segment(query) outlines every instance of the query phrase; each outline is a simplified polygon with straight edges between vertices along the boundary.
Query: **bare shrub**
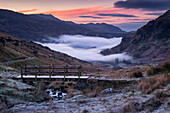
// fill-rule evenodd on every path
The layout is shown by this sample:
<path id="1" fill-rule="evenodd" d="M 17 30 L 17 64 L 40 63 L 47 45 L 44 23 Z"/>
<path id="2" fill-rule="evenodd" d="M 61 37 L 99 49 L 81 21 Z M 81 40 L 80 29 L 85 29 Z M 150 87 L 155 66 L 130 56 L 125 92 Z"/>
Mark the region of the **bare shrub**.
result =
<path id="1" fill-rule="evenodd" d="M 163 65 L 155 67 L 152 68 L 147 71 L 147 75 L 151 76 L 154 75 L 167 72 L 168 74 L 170 71 L 170 62 L 167 62 L 163 64 Z"/>
<path id="2" fill-rule="evenodd" d="M 169 73 L 170 71 L 170 62 L 166 62 L 162 67 L 165 68 Z"/>
<path id="3" fill-rule="evenodd" d="M 80 113 L 89 113 L 89 111 L 85 109 Z"/>
<path id="4" fill-rule="evenodd" d="M 139 102 L 135 101 L 131 101 L 129 102 L 123 106 L 121 111 L 123 112 L 121 113 L 127 113 L 128 112 L 129 113 L 133 113 L 139 111 L 140 111 L 141 106 Z"/>
<path id="5" fill-rule="evenodd" d="M 151 76 L 153 75 L 160 74 L 158 73 L 162 72 L 162 68 L 158 67 L 153 67 L 155 68 L 152 68 L 147 71 L 147 75 Z"/>
<path id="6" fill-rule="evenodd" d="M 95 87 L 95 89 L 93 90 L 88 89 L 84 90 L 87 92 L 85 92 L 87 95 L 87 97 L 97 97 L 95 96 L 99 95 L 99 90 L 100 88 L 99 87 Z"/>
<path id="7" fill-rule="evenodd" d="M 128 77 L 132 78 L 136 78 L 143 77 L 143 75 L 141 71 L 136 71 L 138 72 L 135 72 Z"/>

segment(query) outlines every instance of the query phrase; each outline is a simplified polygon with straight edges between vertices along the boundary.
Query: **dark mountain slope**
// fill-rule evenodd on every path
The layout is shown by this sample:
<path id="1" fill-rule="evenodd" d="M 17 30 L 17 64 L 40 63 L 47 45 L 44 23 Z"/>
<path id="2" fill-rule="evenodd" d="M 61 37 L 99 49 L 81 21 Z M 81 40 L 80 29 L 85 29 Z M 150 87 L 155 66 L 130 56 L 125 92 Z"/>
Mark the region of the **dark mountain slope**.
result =
<path id="1" fill-rule="evenodd" d="M 83 34 L 85 33 L 94 34 L 96 33 L 83 27 L 79 25 L 73 24 L 68 24 L 63 22 L 57 21 L 51 21 L 50 19 L 46 19 L 43 15 L 43 17 L 30 15 L 26 15 L 19 13 L 7 10 L 2 10 L 1 8 L 0 13 L 0 30 L 7 33 L 11 34 L 26 40 L 40 40 L 46 36 L 58 36 L 64 34 Z"/>
<path id="2" fill-rule="evenodd" d="M 88 29 L 93 30 L 97 32 L 106 33 L 125 33 L 125 31 L 124 31 L 119 28 L 115 26 L 104 23 L 100 23 L 92 24 L 94 23 L 90 23 L 88 24 L 80 24 L 83 26 L 87 28 Z"/>
<path id="3" fill-rule="evenodd" d="M 1 9 L 0 10 L 0 31 L 2 31 L 12 35 L 28 41 L 41 41 L 48 36 L 55 37 L 59 37 L 57 36 L 65 34 L 72 35 L 77 35 L 77 34 L 81 35 L 94 36 L 98 36 L 110 38 L 117 36 L 126 36 L 132 33 L 120 32 L 118 31 L 122 31 L 118 28 L 114 29 L 110 29 L 110 26 L 112 25 L 105 25 L 103 32 L 101 32 L 103 28 L 103 24 L 102 26 L 98 26 L 100 29 L 98 31 L 90 28 L 82 25 L 77 24 L 70 21 L 63 21 L 51 15 L 40 14 L 36 14 L 28 15 L 23 14 L 12 11 Z M 113 32 L 110 31 L 113 30 Z"/>
<path id="4" fill-rule="evenodd" d="M 87 23 L 89 24 L 80 24 L 81 26 L 91 30 L 97 32 L 96 36 L 106 37 L 107 38 L 118 37 L 129 36 L 133 34 L 133 32 L 126 32 L 115 26 L 109 24 L 103 23 L 95 23 L 97 24 L 91 23 Z"/>
<path id="5" fill-rule="evenodd" d="M 83 67 L 83 72 L 94 72 L 100 70 L 101 68 L 95 66 L 90 63 L 83 61 L 77 59 L 62 53 L 54 51 L 50 49 L 39 44 L 37 44 L 33 42 L 28 42 L 24 40 L 19 39 L 15 37 L 2 32 L 0 32 L 0 63 L 4 63 L 12 67 L 20 69 L 20 66 L 27 65 L 67 65 L 82 65 Z M 18 62 L 13 62 L 13 61 L 17 61 Z"/>
<path id="6" fill-rule="evenodd" d="M 49 20 L 56 21 L 60 21 L 61 23 L 61 20 L 57 18 L 56 18 L 52 15 L 48 14 L 50 15 L 42 14 L 30 14 L 30 16 L 37 17 L 35 16 Z"/>
<path id="7" fill-rule="evenodd" d="M 102 54 L 107 55 L 117 53 L 126 52 L 136 58 L 143 58 L 146 60 L 151 60 L 161 58 L 166 56 L 170 54 L 170 10 L 164 14 L 156 19 L 149 22 L 146 25 L 139 29 L 137 31 L 135 34 L 129 37 L 124 37 L 122 40 L 121 44 L 113 48 L 105 50 L 101 52 Z"/>

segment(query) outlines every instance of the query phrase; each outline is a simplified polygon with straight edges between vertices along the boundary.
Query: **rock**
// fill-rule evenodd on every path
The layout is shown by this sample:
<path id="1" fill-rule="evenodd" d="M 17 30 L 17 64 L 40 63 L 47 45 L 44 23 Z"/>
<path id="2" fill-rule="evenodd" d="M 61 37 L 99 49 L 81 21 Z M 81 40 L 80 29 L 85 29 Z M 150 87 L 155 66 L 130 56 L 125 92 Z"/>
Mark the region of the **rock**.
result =
<path id="1" fill-rule="evenodd" d="M 0 96 L 2 97 L 1 101 L 4 101 L 4 99 L 3 99 L 4 97 L 8 107 L 15 105 L 19 103 L 24 103 L 34 101 L 41 101 L 45 100 L 46 97 L 42 95 L 38 95 L 38 97 L 35 93 L 36 88 L 27 84 L 14 80 L 6 78 L 0 78 Z"/>
<path id="2" fill-rule="evenodd" d="M 70 99 L 75 100 L 86 99 L 86 96 L 82 95 L 77 95 L 73 97 Z"/>
<path id="3" fill-rule="evenodd" d="M 82 95 L 83 93 L 84 92 L 74 89 L 69 88 L 67 89 L 68 95 L 67 96 L 68 98 L 78 95 Z"/>
<path id="4" fill-rule="evenodd" d="M 113 93 L 120 93 L 122 91 L 118 90 L 114 90 L 113 88 L 108 88 L 106 89 L 101 91 L 102 94 Z"/>
<path id="5" fill-rule="evenodd" d="M 87 95 L 89 98 L 94 97 L 98 96 L 97 95 L 96 93 L 88 93 Z"/>
<path id="6" fill-rule="evenodd" d="M 159 99 L 155 98 L 152 98 L 147 101 L 143 103 L 142 104 L 142 109 L 147 110 L 149 111 L 147 112 L 151 112 L 155 110 L 159 107 L 160 107 L 162 103 Z"/>
<path id="7" fill-rule="evenodd" d="M 82 95 L 84 93 L 81 91 L 77 91 L 72 93 L 74 95 Z"/>
<path id="8" fill-rule="evenodd" d="M 139 102 L 135 101 L 131 101 L 129 102 L 122 107 L 122 111 L 123 113 L 130 112 L 139 112 L 140 110 L 141 104 Z"/>

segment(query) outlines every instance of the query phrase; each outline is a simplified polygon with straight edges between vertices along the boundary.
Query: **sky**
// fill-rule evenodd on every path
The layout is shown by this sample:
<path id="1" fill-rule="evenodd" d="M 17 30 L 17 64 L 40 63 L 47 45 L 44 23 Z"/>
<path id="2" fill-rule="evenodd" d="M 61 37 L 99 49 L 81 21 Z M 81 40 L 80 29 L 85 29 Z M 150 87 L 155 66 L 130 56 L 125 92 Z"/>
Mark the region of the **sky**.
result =
<path id="1" fill-rule="evenodd" d="M 39 13 L 47 14 L 51 14 L 57 18 L 67 21 L 72 21 L 76 23 L 86 24 L 87 23 L 106 23 L 111 24 L 117 26 L 126 31 L 129 31 L 136 30 L 145 24 L 149 21 L 156 18 L 162 14 L 167 10 L 170 9 L 170 0 L 0 0 L 0 8 L 3 9 L 7 9 L 26 14 L 41 14 Z"/>

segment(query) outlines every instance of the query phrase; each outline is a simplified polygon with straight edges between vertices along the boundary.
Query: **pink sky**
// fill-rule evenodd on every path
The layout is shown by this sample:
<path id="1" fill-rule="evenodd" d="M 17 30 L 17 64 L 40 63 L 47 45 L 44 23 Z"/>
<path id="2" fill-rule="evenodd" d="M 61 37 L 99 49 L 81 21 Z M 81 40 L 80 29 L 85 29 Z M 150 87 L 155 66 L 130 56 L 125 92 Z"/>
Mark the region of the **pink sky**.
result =
<path id="1" fill-rule="evenodd" d="M 91 22 L 96 23 L 100 23 L 104 22 L 109 24 L 118 25 L 118 26 L 123 24 L 130 23 L 135 23 L 133 24 L 142 23 L 140 24 L 147 22 L 152 19 L 154 19 L 159 16 L 157 15 L 145 15 L 148 13 L 161 13 L 166 11 L 148 11 L 140 9 L 131 9 L 119 8 L 115 8 L 114 3 L 120 0 L 0 0 L 0 8 L 5 9 L 13 10 L 21 13 L 28 14 L 37 14 L 41 13 L 46 14 L 51 14 L 56 17 L 62 20 L 68 21 L 72 21 L 76 23 L 89 23 Z M 102 15 L 105 14 L 104 16 Z"/>

